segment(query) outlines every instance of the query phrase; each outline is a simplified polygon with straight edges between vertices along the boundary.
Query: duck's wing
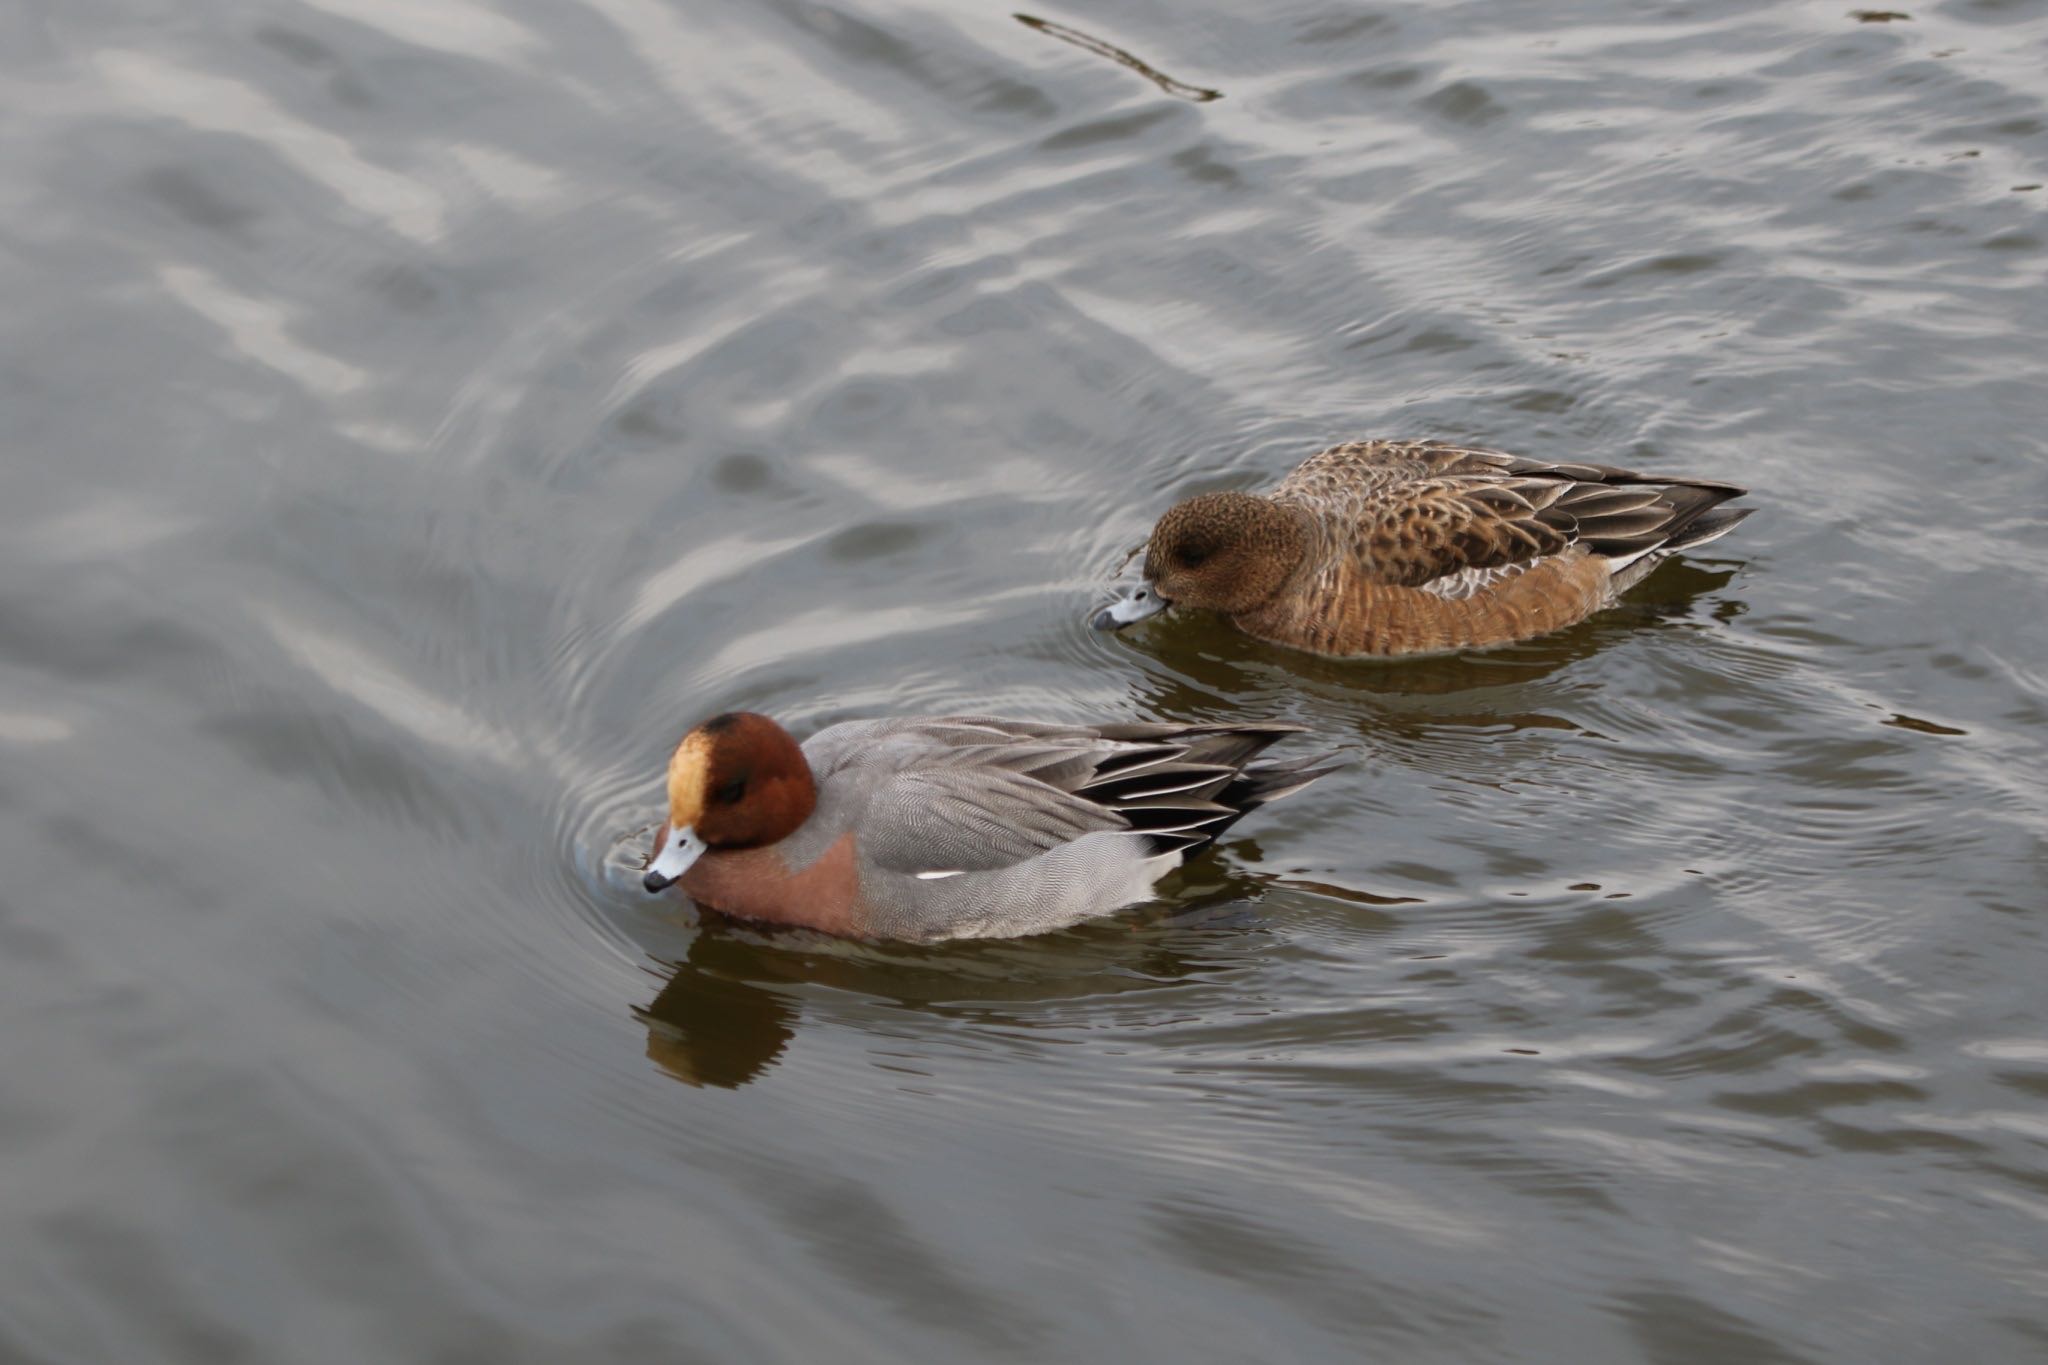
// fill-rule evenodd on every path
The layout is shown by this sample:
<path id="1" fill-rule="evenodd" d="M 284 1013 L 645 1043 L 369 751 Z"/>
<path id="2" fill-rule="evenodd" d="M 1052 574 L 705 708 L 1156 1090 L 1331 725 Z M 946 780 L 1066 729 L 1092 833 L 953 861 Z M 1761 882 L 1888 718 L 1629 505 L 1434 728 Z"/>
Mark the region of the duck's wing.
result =
<path id="1" fill-rule="evenodd" d="M 865 806 L 858 830 L 862 856 L 882 869 L 929 878 L 1006 868 L 1097 831 L 1125 830 L 1128 826 L 1111 811 L 1023 775 L 1000 769 L 929 767 L 891 774 L 878 783 Z"/>
<path id="2" fill-rule="evenodd" d="M 1608 558 L 1614 571 L 1656 552 L 1704 542 L 1729 530 L 1748 510 L 1713 510 L 1746 489 L 1719 481 L 1666 478 L 1605 465 L 1537 461 L 1493 451 L 1427 442 L 1370 442 L 1332 448 L 1312 458 L 1274 492 L 1275 499 L 1306 504 L 1345 542 L 1338 548 L 1373 582 L 1431 589 L 1449 597 L 1467 597 L 1528 566 L 1577 546 Z"/>
<path id="3" fill-rule="evenodd" d="M 1489 448 L 1460 445 L 1437 440 L 1370 440 L 1333 445 L 1308 458 L 1271 491 L 1274 498 L 1307 497 L 1322 499 L 1369 494 L 1393 485 L 1434 478 L 1534 477 L 1610 485 L 1678 485 L 1723 490 L 1732 497 L 1748 491 L 1733 483 L 1649 474 L 1604 464 L 1536 460 Z"/>
<path id="4" fill-rule="evenodd" d="M 1206 844 L 1248 810 L 1298 790 L 1331 769 L 1320 758 L 1254 763 L 1264 749 L 1301 727 L 1279 724 L 1053 726 L 980 717 L 951 717 L 893 724 L 858 762 L 859 776 L 874 782 L 861 821 L 862 852 L 881 867 L 926 875 L 1007 867 L 1099 830 L 1145 834 L 1148 854 L 1187 850 Z"/>
<path id="5" fill-rule="evenodd" d="M 1341 444 L 1324 449 L 1298 465 L 1271 493 L 1276 498 L 1325 502 L 1369 496 L 1391 486 L 1438 477 L 1473 474 L 1496 475 L 1507 472 L 1510 465 L 1527 462 L 1501 452 L 1434 441 L 1371 440 Z"/>

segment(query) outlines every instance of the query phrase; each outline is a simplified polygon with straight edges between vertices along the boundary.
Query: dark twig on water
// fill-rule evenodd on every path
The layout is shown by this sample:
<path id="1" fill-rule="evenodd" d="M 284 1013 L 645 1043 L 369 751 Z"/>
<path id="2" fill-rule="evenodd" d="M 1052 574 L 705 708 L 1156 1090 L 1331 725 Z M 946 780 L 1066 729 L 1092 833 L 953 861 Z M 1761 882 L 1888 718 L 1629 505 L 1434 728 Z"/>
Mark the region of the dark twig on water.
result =
<path id="1" fill-rule="evenodd" d="M 1193 86 L 1164 74 L 1127 51 L 1087 34 L 1062 24 L 1018 12 L 1014 17 L 1027 26 L 1115 62 L 1141 74 L 1168 94 L 1196 102 L 1208 102 L 1224 97 L 1220 90 Z"/>

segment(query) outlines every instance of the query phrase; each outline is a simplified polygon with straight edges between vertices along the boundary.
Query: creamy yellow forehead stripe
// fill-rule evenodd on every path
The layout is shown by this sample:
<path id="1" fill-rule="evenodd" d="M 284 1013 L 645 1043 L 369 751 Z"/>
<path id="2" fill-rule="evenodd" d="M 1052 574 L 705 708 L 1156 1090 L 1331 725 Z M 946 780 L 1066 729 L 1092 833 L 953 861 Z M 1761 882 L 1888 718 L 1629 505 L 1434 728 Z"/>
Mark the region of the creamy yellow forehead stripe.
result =
<path id="1" fill-rule="evenodd" d="M 693 827 L 702 814 L 703 797 L 708 781 L 711 758 L 710 738 L 694 729 L 677 747 L 669 763 L 667 781 L 671 824 L 679 828 Z"/>

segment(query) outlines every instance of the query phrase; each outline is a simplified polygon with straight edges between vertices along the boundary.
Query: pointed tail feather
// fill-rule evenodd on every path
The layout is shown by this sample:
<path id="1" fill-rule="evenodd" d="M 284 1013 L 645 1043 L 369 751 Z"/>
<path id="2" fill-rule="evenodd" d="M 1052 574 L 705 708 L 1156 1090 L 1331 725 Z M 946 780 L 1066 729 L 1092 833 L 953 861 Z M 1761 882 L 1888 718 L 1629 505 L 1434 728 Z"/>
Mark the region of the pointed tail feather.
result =
<path id="1" fill-rule="evenodd" d="M 1671 552 L 1703 545 L 1726 534 L 1757 509 L 1753 508 L 1715 509 L 1696 518 L 1676 534 L 1665 541 L 1663 548 Z"/>
<path id="2" fill-rule="evenodd" d="M 1229 816 L 1204 827 L 1202 843 L 1191 846 L 1191 851 L 1212 842 L 1251 810 L 1293 794 L 1344 765 L 1332 752 L 1304 758 L 1255 764 L 1248 767 L 1217 794 L 1215 802 L 1230 809 Z"/>
<path id="3" fill-rule="evenodd" d="M 1713 510 L 1692 518 L 1667 540 L 1628 554 L 1610 557 L 1610 590 L 1617 594 L 1627 591 L 1660 565 L 1683 550 L 1706 544 L 1726 534 L 1757 509 L 1755 508 Z"/>

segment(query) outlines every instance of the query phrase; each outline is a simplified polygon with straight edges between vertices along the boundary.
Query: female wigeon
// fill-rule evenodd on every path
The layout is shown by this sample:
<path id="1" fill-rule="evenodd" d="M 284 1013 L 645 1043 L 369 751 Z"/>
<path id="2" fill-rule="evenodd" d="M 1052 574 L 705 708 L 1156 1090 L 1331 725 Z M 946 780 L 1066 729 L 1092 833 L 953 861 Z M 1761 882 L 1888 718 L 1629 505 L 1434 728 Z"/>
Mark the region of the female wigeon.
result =
<path id="1" fill-rule="evenodd" d="M 1296 791 L 1332 769 L 1320 758 L 1253 762 L 1267 747 L 1302 727 L 1270 723 L 1049 725 L 981 717 L 906 718 L 849 722 L 822 729 L 800 747 L 776 722 L 756 713 L 729 713 L 701 723 L 685 735 L 668 764 L 669 818 L 658 836 L 644 881 L 656 893 L 678 882 L 690 899 L 731 916 L 858 937 L 917 940 L 1025 935 L 1059 928 L 1146 899 L 1157 881 L 1248 811 Z"/>
<path id="2" fill-rule="evenodd" d="M 1116 630 L 1171 607 L 1213 608 L 1255 638 L 1331 656 L 1400 656 L 1489 647 L 1526 639 L 1573 624 L 1604 608 L 1669 556 L 1725 535 L 1752 510 L 1719 507 L 1748 490 L 1726 482 L 1654 476 L 1597 464 L 1549 463 L 1438 442 L 1368 441 L 1334 446 L 1309 458 L 1268 494 L 1208 493 L 1177 503 L 1160 518 L 1147 544 L 1141 583 L 1092 618 L 1097 629 Z"/>

